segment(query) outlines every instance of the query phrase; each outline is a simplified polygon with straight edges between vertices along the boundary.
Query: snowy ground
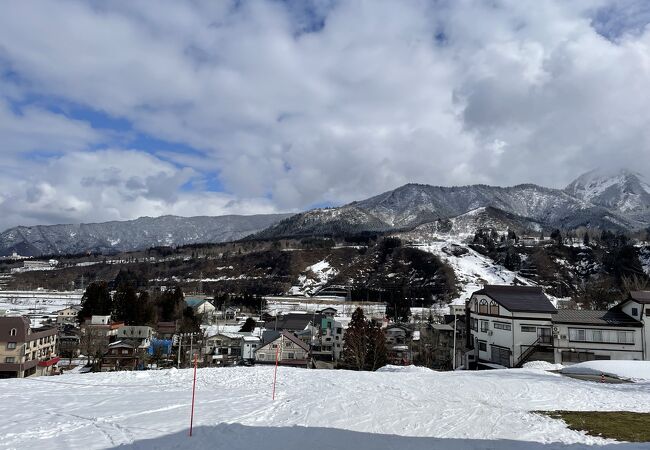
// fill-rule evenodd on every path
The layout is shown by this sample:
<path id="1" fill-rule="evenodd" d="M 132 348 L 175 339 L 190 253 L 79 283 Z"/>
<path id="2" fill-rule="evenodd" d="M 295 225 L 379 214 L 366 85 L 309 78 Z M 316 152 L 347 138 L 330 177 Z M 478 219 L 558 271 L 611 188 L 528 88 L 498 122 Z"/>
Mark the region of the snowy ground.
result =
<path id="1" fill-rule="evenodd" d="M 8 315 L 26 315 L 30 317 L 32 326 L 39 326 L 45 319 L 56 319 L 56 312 L 68 306 L 80 304 L 81 292 L 78 295 L 69 293 L 60 294 L 54 293 L 49 297 L 41 293 L 32 297 L 28 294 L 12 295 L 12 291 L 0 291 L 0 312 L 4 311 Z"/>
<path id="2" fill-rule="evenodd" d="M 617 449 L 644 448 L 648 445 L 615 444 L 568 429 L 559 421 L 531 413 L 536 410 L 624 410 L 650 412 L 650 389 L 648 384 L 602 384 L 581 381 L 538 370 L 517 369 L 496 371 L 439 373 L 420 368 L 390 368 L 377 373 L 279 368 L 276 401 L 271 400 L 272 366 L 200 369 L 198 373 L 194 437 L 187 437 L 191 396 L 191 370 L 176 370 L 96 374 L 0 381 L 0 403 L 12 408 L 0 408 L 0 448 L 30 449 L 37 448 L 84 449 L 121 447 L 126 449 L 211 448 L 232 450 L 257 448 L 272 449 L 413 449 L 417 450 L 502 449 L 588 449 L 592 443 Z"/>

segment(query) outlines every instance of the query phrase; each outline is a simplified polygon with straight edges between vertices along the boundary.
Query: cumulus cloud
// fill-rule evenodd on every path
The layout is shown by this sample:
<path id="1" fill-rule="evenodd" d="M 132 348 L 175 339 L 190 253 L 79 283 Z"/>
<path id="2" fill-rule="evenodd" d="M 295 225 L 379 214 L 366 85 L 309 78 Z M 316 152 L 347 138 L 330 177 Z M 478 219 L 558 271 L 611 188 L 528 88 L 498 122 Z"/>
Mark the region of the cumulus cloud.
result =
<path id="1" fill-rule="evenodd" d="M 3 162 L 14 171 L 0 169 L 4 223 L 124 219 L 141 215 L 287 211 L 324 203 L 337 204 L 369 196 L 408 182 L 450 185 L 481 182 L 505 185 L 531 181 L 558 188 L 591 167 L 619 165 L 650 173 L 650 116 L 645 112 L 649 99 L 650 53 L 650 8 L 642 1 L 430 1 L 232 1 L 163 2 L 154 9 L 149 2 L 17 2 L 4 9 L 0 21 L 0 132 Z M 30 100 L 35 97 L 84 107 L 129 125 L 96 124 L 82 115 L 52 110 Z M 173 145 L 128 145 L 130 134 L 142 134 Z M 23 156 L 38 151 L 54 152 L 36 159 Z M 216 176 L 220 192 L 207 187 Z"/>

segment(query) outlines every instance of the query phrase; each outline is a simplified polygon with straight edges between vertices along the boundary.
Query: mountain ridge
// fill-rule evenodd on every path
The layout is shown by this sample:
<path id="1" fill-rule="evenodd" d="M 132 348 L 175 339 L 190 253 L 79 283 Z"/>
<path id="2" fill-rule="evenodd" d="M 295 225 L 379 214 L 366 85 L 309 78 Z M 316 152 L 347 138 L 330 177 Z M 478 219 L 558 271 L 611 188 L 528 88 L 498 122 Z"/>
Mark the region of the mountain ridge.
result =
<path id="1" fill-rule="evenodd" d="M 530 183 L 523 183 L 506 187 L 483 184 L 456 186 L 439 186 L 417 183 L 408 183 L 395 189 L 337 207 L 317 208 L 294 214 L 204 216 L 184 217 L 169 215 L 99 223 L 22 226 L 14 227 L 0 233 L 0 256 L 16 252 L 25 256 L 71 253 L 128 251 L 163 245 L 179 246 L 200 243 L 216 243 L 241 239 L 268 239 L 377 233 L 407 232 L 429 223 L 421 230 L 447 230 L 451 224 L 464 233 L 482 225 L 480 220 L 502 227 L 506 224 L 523 229 L 572 229 L 583 227 L 625 231 L 639 230 L 650 226 L 650 186 L 640 174 L 625 169 L 609 174 L 593 171 L 581 175 L 563 189 L 550 188 Z M 492 208 L 473 218 L 461 216 L 480 208 Z"/>
<path id="2" fill-rule="evenodd" d="M 297 214 L 257 234 L 257 238 L 271 238 L 383 231 L 394 231 L 400 228 L 413 228 L 426 223 L 456 217 L 480 207 L 492 207 L 525 219 L 531 219 L 546 227 L 571 229 L 583 226 L 621 231 L 635 230 L 647 227 L 650 222 L 650 192 L 647 198 L 641 195 L 639 200 L 640 206 L 631 213 L 617 205 L 624 204 L 624 199 L 608 203 L 590 201 L 565 189 L 550 188 L 528 183 L 505 187 L 482 184 L 446 187 L 415 183 L 408 183 L 395 189 L 378 194 L 367 199 L 353 202 L 336 208 L 316 209 Z M 629 171 L 625 173 L 628 183 L 639 185 L 638 176 Z M 368 225 L 364 224 L 363 216 L 368 218 Z"/>
<path id="3" fill-rule="evenodd" d="M 95 252 L 113 252 L 138 250 L 150 247 L 171 245 L 171 246 L 201 243 L 215 243 L 236 240 L 261 230 L 291 215 L 292 214 L 264 214 L 250 216 L 238 215 L 185 217 L 169 215 L 154 217 L 146 216 L 126 221 L 117 221 L 90 223 L 20 226 L 10 228 L 0 234 L 0 255 L 10 255 L 15 252 L 23 256 L 33 256 Z"/>

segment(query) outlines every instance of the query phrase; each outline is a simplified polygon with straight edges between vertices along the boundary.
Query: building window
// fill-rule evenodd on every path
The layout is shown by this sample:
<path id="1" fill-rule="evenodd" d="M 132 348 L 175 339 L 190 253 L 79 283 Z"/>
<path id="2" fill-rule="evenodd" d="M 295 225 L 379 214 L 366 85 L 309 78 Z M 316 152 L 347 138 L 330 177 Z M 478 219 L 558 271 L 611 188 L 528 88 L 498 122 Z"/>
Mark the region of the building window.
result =
<path id="1" fill-rule="evenodd" d="M 15 361 L 15 357 L 6 357 L 5 360 L 6 363 L 14 363 Z"/>
<path id="2" fill-rule="evenodd" d="M 287 353 L 287 358 L 290 359 L 295 359 L 295 353 L 291 352 L 289 353 Z"/>
<path id="3" fill-rule="evenodd" d="M 645 312 L 646 316 L 650 317 L 650 308 L 646 308 L 648 309 L 645 309 Z"/>
<path id="4" fill-rule="evenodd" d="M 481 328 L 481 332 L 485 332 L 489 330 L 489 321 L 485 320 L 481 320 L 480 322 Z"/>
<path id="5" fill-rule="evenodd" d="M 594 360 L 596 358 L 594 354 L 589 352 L 577 352 L 563 351 L 561 355 L 562 362 L 565 363 L 565 362 L 576 363 Z"/>
<path id="6" fill-rule="evenodd" d="M 12 328 L 10 331 L 10 336 L 16 336 L 17 332 L 17 329 L 16 328 Z"/>
<path id="7" fill-rule="evenodd" d="M 480 300 L 479 305 L 479 313 L 482 314 L 488 314 L 488 302 L 485 300 Z"/>
<path id="8" fill-rule="evenodd" d="M 495 301 L 491 301 L 489 307 L 490 311 L 490 315 L 499 315 L 499 306 Z"/>
<path id="9" fill-rule="evenodd" d="M 16 342 L 8 342 L 7 344 L 7 348 L 8 350 L 12 350 L 16 348 Z"/>
<path id="10" fill-rule="evenodd" d="M 510 331 L 511 329 L 511 324 L 507 323 L 499 322 L 493 322 L 493 325 L 494 329 L 497 329 Z"/>
<path id="11" fill-rule="evenodd" d="M 631 309 L 632 313 L 632 316 L 638 316 L 638 308 L 633 308 Z"/>
<path id="12" fill-rule="evenodd" d="M 479 341 L 479 351 L 487 351 L 487 343 L 484 341 Z"/>
<path id="13" fill-rule="evenodd" d="M 258 356 L 260 360 L 264 360 L 266 355 L 263 353 L 258 353 Z"/>
<path id="14" fill-rule="evenodd" d="M 569 340 L 576 342 L 591 342 L 598 343 L 621 344 L 634 344 L 634 331 L 601 330 L 599 329 L 583 329 L 569 328 Z"/>
<path id="15" fill-rule="evenodd" d="M 535 332 L 537 331 L 537 327 L 533 326 L 528 326 L 522 325 L 521 328 L 521 332 Z"/>

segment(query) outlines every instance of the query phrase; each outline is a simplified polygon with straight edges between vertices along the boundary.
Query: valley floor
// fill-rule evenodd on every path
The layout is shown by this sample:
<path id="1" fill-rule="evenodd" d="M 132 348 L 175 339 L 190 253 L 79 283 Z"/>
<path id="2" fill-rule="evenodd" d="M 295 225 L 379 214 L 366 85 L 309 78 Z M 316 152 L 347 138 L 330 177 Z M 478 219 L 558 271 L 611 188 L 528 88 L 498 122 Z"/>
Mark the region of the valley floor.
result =
<path id="1" fill-rule="evenodd" d="M 188 438 L 192 370 L 174 370 L 76 375 L 0 381 L 0 449 L 37 448 L 85 449 L 121 447 L 126 449 L 183 448 L 249 449 L 422 449 L 583 449 L 595 444 L 614 449 L 647 448 L 647 444 L 620 444 L 568 429 L 563 422 L 533 413 L 539 410 L 619 410 L 650 412 L 650 383 L 604 384 L 579 381 L 539 370 L 526 369 L 440 373 L 421 368 L 385 368 L 377 373 L 279 368 L 276 401 L 271 400 L 273 368 L 268 366 L 198 370 L 194 437 Z"/>

